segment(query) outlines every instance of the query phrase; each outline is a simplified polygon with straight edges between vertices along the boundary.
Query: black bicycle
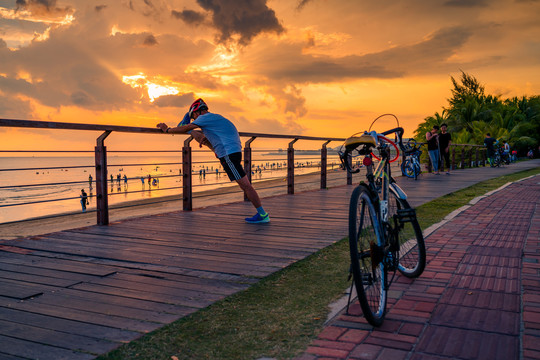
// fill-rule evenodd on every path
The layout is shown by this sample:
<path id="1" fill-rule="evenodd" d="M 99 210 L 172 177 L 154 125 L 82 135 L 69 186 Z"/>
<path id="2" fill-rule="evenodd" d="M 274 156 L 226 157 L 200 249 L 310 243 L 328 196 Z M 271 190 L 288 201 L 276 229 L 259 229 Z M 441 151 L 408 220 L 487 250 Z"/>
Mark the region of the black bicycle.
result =
<path id="1" fill-rule="evenodd" d="M 421 174 L 421 168 L 420 157 L 422 153 L 421 147 L 423 144 L 418 145 L 414 139 L 409 139 L 407 146 L 404 150 L 406 156 L 404 161 L 402 162 L 401 167 L 402 174 L 407 177 L 417 180 L 417 176 Z"/>
<path id="2" fill-rule="evenodd" d="M 383 322 L 386 311 L 387 293 L 397 271 L 407 277 L 412 278 L 420 276 L 426 266 L 426 251 L 422 231 L 416 217 L 416 212 L 407 201 L 407 196 L 391 176 L 390 163 L 398 159 L 399 155 L 398 144 L 401 149 L 405 148 L 402 142 L 403 130 L 400 126 L 380 134 L 369 132 L 356 134 L 346 140 L 340 152 L 340 157 L 344 167 L 351 173 L 357 173 L 361 169 L 351 167 L 351 159 L 355 152 L 363 156 L 363 164 L 367 171 L 366 178 L 368 182 L 362 181 L 352 192 L 349 209 L 349 238 L 352 278 L 363 313 L 367 321 L 374 326 L 380 326 Z M 392 133 L 397 137 L 395 142 L 386 137 Z M 374 159 L 379 161 L 377 166 L 374 165 Z M 395 150 L 396 155 L 392 155 L 391 149 Z M 372 151 L 378 151 L 378 158 Z"/>

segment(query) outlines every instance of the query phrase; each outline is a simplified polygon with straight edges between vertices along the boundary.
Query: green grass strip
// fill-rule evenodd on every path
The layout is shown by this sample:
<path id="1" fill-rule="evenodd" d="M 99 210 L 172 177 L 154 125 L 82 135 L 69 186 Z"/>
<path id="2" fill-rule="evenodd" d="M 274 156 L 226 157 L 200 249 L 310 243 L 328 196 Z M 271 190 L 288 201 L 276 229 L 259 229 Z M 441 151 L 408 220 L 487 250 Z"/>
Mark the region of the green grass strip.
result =
<path id="1" fill-rule="evenodd" d="M 195 313 L 146 335 L 97 359 L 176 359 L 257 359 L 263 357 L 271 357 L 281 359 L 294 357 L 303 351 L 322 329 L 328 313 L 328 305 L 342 296 L 349 285 L 347 281 L 349 265 L 348 242 L 344 239 L 262 280 L 244 291 L 229 297 Z M 540 173 L 538 168 L 485 181 L 427 203 L 417 208 L 417 216 L 423 229 L 442 220 L 445 216 L 475 198 L 512 181 Z"/>

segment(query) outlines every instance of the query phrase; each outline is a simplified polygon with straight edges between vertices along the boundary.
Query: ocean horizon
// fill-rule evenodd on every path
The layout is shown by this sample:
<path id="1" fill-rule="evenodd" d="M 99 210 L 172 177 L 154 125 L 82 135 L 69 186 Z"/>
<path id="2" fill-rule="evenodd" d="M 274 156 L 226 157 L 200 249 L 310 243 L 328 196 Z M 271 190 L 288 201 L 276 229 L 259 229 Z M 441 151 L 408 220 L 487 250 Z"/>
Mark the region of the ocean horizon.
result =
<path id="1" fill-rule="evenodd" d="M 77 213 L 82 211 L 80 200 L 81 188 L 88 194 L 88 210 L 95 209 L 95 160 L 93 156 L 34 156 L 0 157 L 0 223 L 18 221 L 36 217 L 49 216 L 69 212 Z M 108 153 L 108 180 L 109 204 L 113 205 L 138 200 L 182 194 L 181 155 L 120 155 Z M 193 192 L 197 192 L 235 185 L 231 183 L 215 156 L 209 152 L 192 152 L 192 174 Z M 286 177 L 286 153 L 269 152 L 265 153 L 254 153 L 252 177 L 254 181 Z M 305 153 L 295 157 L 296 166 L 295 173 L 299 175 L 319 171 L 320 158 L 314 153 Z M 339 166 L 339 158 L 329 153 L 328 169 Z M 152 180 L 148 185 L 148 175 Z M 153 179 L 157 179 L 158 183 L 153 183 Z M 92 184 L 88 179 L 92 176 Z"/>

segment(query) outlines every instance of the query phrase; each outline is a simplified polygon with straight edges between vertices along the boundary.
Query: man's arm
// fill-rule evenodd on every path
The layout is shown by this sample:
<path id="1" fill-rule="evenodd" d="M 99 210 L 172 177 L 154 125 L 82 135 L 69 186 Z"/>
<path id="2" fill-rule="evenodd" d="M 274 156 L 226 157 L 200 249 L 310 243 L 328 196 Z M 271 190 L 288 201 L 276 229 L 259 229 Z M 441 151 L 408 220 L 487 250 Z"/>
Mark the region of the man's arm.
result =
<path id="1" fill-rule="evenodd" d="M 160 123 L 156 126 L 159 128 L 164 132 L 166 132 L 172 134 L 184 134 L 197 128 L 199 126 L 197 126 L 193 124 L 189 124 L 176 127 L 170 127 L 166 124 L 164 123 Z"/>
<path id="2" fill-rule="evenodd" d="M 185 134 L 190 132 L 194 139 L 199 143 L 201 148 L 204 145 L 208 147 L 213 151 L 214 150 L 211 144 L 208 140 L 204 135 L 202 131 L 196 130 L 198 126 L 194 124 L 189 124 L 176 127 L 170 127 L 164 123 L 160 123 L 156 126 L 164 132 L 171 134 Z"/>

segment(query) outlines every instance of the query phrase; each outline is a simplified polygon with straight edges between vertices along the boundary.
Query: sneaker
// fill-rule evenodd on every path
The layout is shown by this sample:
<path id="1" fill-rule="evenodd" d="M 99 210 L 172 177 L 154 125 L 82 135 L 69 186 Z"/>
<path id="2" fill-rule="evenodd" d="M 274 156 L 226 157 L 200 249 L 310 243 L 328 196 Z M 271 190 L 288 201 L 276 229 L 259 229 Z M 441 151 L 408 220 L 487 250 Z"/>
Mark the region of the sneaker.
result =
<path id="1" fill-rule="evenodd" d="M 245 219 L 246 222 L 255 224 L 260 223 L 266 223 L 270 222 L 270 218 L 268 213 L 267 213 L 263 216 L 262 216 L 258 213 L 253 216 L 254 217 L 246 218 Z"/>

